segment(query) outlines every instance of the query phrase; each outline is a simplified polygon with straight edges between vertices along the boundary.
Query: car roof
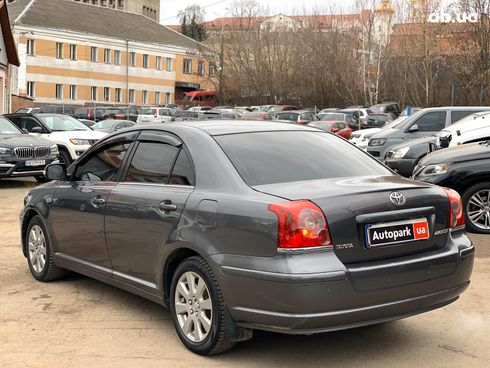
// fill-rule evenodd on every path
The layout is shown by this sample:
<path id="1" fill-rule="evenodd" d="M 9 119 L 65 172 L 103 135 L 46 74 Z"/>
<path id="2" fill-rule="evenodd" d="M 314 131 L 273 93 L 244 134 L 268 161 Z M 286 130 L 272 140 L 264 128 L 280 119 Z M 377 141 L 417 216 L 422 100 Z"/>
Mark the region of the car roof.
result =
<path id="1" fill-rule="evenodd" d="M 149 125 L 130 128 L 130 130 L 156 130 L 169 131 L 178 130 L 183 128 L 192 130 L 193 129 L 202 131 L 212 136 L 235 134 L 249 133 L 283 131 L 307 131 L 318 132 L 318 129 L 292 124 L 276 122 L 272 123 L 264 123 L 264 121 L 242 120 L 225 121 L 219 120 L 205 120 L 203 121 L 180 122 L 161 124 L 163 125 Z"/>

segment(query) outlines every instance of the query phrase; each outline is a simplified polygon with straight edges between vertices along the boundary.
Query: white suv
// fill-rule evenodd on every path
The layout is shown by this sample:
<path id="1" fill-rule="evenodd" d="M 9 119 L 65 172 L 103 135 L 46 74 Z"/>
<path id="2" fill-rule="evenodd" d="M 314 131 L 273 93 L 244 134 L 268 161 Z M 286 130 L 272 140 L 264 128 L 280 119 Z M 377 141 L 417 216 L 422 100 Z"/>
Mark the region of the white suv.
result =
<path id="1" fill-rule="evenodd" d="M 40 114 L 9 114 L 5 116 L 21 129 L 32 135 L 41 136 L 52 143 L 57 144 L 59 152 L 59 161 L 64 163 L 68 166 L 89 148 L 89 147 L 107 134 L 102 132 L 94 131 L 76 119 L 68 115 L 42 113 Z"/>

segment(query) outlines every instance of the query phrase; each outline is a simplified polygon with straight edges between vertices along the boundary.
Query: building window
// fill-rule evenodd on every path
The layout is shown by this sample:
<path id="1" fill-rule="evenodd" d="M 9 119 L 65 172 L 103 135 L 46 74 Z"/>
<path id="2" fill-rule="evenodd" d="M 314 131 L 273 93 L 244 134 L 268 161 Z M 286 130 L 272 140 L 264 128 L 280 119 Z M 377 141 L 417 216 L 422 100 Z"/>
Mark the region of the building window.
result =
<path id="1" fill-rule="evenodd" d="M 156 68 L 157 70 L 161 70 L 162 68 L 162 58 L 160 56 L 156 56 Z"/>
<path id="2" fill-rule="evenodd" d="M 170 72 L 173 70 L 172 59 L 173 58 L 166 58 L 166 69 L 169 73 Z"/>
<path id="3" fill-rule="evenodd" d="M 98 61 L 98 51 L 97 47 L 91 47 L 91 62 L 97 63 Z"/>
<path id="4" fill-rule="evenodd" d="M 58 42 L 56 44 L 56 58 L 61 59 L 63 58 L 63 44 Z"/>
<path id="5" fill-rule="evenodd" d="M 192 60 L 190 59 L 184 59 L 183 62 L 183 73 L 186 74 L 191 74 L 192 72 Z"/>
<path id="6" fill-rule="evenodd" d="M 31 81 L 28 81 L 27 84 L 27 95 L 31 97 L 35 97 L 35 83 Z"/>
<path id="7" fill-rule="evenodd" d="M 155 99 L 154 103 L 156 106 L 160 105 L 160 92 L 155 92 Z"/>
<path id="8" fill-rule="evenodd" d="M 148 54 L 144 54 L 143 57 L 143 68 L 148 68 L 149 66 L 149 56 Z"/>
<path id="9" fill-rule="evenodd" d="M 110 88 L 108 87 L 104 87 L 104 101 L 109 102 L 110 100 Z"/>
<path id="10" fill-rule="evenodd" d="M 134 52 L 130 52 L 130 66 L 135 67 L 136 65 L 136 53 Z"/>
<path id="11" fill-rule="evenodd" d="M 63 99 L 63 85 L 61 84 L 56 84 L 56 92 L 55 90 L 56 95 L 56 99 Z"/>
<path id="12" fill-rule="evenodd" d="M 105 50 L 104 48 L 104 63 L 109 64 L 111 63 L 111 50 L 106 48 Z"/>
<path id="13" fill-rule="evenodd" d="M 115 102 L 120 103 L 121 101 L 121 88 L 116 88 L 115 91 Z"/>
<path id="14" fill-rule="evenodd" d="M 69 96 L 70 100 L 76 100 L 77 98 L 77 86 L 75 85 L 70 85 L 70 94 Z"/>
<path id="15" fill-rule="evenodd" d="M 77 60 L 77 45 L 73 44 L 71 44 L 70 47 L 70 60 Z"/>
<path id="16" fill-rule="evenodd" d="M 205 72 L 205 65 L 204 61 L 199 61 L 198 64 L 198 75 L 203 76 L 204 76 Z"/>
<path id="17" fill-rule="evenodd" d="M 93 101 L 97 101 L 98 99 L 98 90 L 96 86 L 92 86 L 91 89 L 91 98 Z"/>
<path id="18" fill-rule="evenodd" d="M 173 103 L 171 101 L 171 95 L 168 91 L 165 96 L 165 101 L 166 105 Z"/>
<path id="19" fill-rule="evenodd" d="M 210 63 L 209 66 L 209 73 L 208 73 L 210 77 L 214 77 L 216 74 L 216 67 L 215 63 Z"/>
<path id="20" fill-rule="evenodd" d="M 34 56 L 35 54 L 35 40 L 31 39 L 28 39 L 27 42 L 27 55 Z"/>
<path id="21" fill-rule="evenodd" d="M 148 103 L 148 91 L 144 90 L 142 92 L 142 104 L 147 105 Z"/>
<path id="22" fill-rule="evenodd" d="M 121 63 L 121 54 L 120 50 L 114 50 L 114 64 L 116 65 L 120 65 Z"/>
<path id="23" fill-rule="evenodd" d="M 130 89 L 129 92 L 129 103 L 133 103 L 134 105 L 135 101 L 135 91 L 134 89 Z"/>

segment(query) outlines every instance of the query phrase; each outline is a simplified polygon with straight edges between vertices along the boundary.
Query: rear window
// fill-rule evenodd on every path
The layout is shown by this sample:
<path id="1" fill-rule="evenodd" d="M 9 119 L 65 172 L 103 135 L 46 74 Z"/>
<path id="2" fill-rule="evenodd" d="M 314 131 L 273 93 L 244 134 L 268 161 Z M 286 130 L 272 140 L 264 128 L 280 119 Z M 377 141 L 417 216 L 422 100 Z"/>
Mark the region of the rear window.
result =
<path id="1" fill-rule="evenodd" d="M 153 109 L 151 108 L 141 108 L 137 110 L 137 113 L 140 115 L 153 115 L 154 113 Z"/>
<path id="2" fill-rule="evenodd" d="M 250 186 L 312 180 L 375 175 L 380 176 L 393 174 L 374 159 L 342 139 L 327 133 L 302 131 L 284 132 L 267 132 L 239 134 L 216 136 L 216 140 L 229 158 L 245 182 Z"/>
<path id="3" fill-rule="evenodd" d="M 280 113 L 279 115 L 278 113 L 277 119 L 279 120 L 296 121 L 298 118 L 298 114 L 294 113 Z"/>

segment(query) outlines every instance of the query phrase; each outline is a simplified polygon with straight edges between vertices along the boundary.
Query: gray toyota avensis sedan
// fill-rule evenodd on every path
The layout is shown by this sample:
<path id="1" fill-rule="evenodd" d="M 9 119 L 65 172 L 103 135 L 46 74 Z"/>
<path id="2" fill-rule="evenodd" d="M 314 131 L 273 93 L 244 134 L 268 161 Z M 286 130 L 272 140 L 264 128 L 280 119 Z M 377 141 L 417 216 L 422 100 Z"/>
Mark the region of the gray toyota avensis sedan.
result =
<path id="1" fill-rule="evenodd" d="M 402 178 L 342 138 L 313 128 L 280 123 L 207 121 L 176 123 L 133 128 L 115 133 L 98 142 L 66 170 L 62 164 L 49 165 L 45 174 L 53 181 L 28 192 L 21 216 L 22 246 L 32 275 L 41 282 L 60 279 L 68 269 L 105 282 L 169 307 L 178 336 L 189 350 L 203 355 L 225 352 L 237 342 L 251 338 L 254 329 L 293 334 L 311 334 L 378 323 L 402 318 L 444 306 L 456 300 L 469 285 L 475 249 L 464 231 L 464 219 L 460 197 L 452 190 Z"/>

